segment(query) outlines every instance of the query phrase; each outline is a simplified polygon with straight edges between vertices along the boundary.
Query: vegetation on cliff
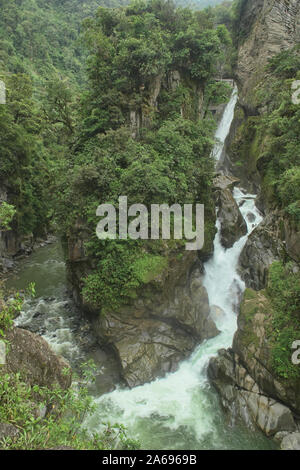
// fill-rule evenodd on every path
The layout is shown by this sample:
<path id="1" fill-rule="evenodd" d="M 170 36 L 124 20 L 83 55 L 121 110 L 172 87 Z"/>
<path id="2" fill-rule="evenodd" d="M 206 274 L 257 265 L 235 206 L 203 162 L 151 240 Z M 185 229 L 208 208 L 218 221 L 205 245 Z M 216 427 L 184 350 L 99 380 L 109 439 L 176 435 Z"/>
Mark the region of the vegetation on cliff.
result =
<path id="1" fill-rule="evenodd" d="M 249 178 L 258 171 L 262 179 L 262 190 L 266 204 L 270 207 L 280 207 L 290 219 L 299 225 L 300 219 L 300 129 L 299 125 L 300 113 L 299 105 L 292 103 L 292 82 L 299 79 L 300 57 L 298 45 L 277 55 L 270 60 L 265 73 L 265 80 L 257 85 L 253 106 L 260 110 L 254 115 L 249 116 L 243 122 L 238 131 L 230 151 L 231 156 L 237 168 L 242 167 Z"/>
<path id="2" fill-rule="evenodd" d="M 273 340 L 272 351 L 272 359 L 274 370 L 278 376 L 290 380 L 300 380 L 300 370 L 299 365 L 293 364 L 291 359 L 293 342 L 299 340 L 300 336 L 300 275 L 298 271 L 293 270 L 294 266 L 289 264 L 285 265 L 280 262 L 276 262 L 271 266 L 269 274 L 269 283 L 267 292 L 273 308 L 272 321 Z"/>
<path id="3" fill-rule="evenodd" d="M 182 250 L 182 243 L 128 241 L 98 241 L 95 232 L 97 221 L 95 210 L 100 203 L 111 203 L 116 206 L 120 195 L 128 196 L 128 204 L 141 203 L 150 208 L 150 204 L 179 204 L 200 202 L 205 204 L 207 250 L 211 249 L 214 232 L 214 208 L 212 194 L 213 161 L 210 157 L 213 142 L 212 138 L 215 125 L 209 114 L 204 118 L 205 110 L 202 103 L 211 104 L 212 85 L 215 91 L 214 100 L 227 100 L 228 93 L 222 84 L 217 85 L 212 78 L 218 70 L 218 64 L 223 63 L 231 46 L 230 36 L 224 25 L 215 26 L 205 13 L 176 9 L 171 3 L 154 0 L 148 3 L 137 2 L 123 9 L 113 10 L 100 8 L 95 18 L 85 20 L 84 35 L 88 50 L 89 89 L 81 99 L 81 124 L 78 128 L 72 152 L 67 161 L 64 176 L 60 181 L 57 205 L 60 225 L 70 241 L 81 231 L 84 235 L 85 257 L 90 260 L 83 282 L 83 294 L 87 302 L 101 309 L 114 308 L 136 296 L 136 291 L 149 277 L 147 270 L 151 272 L 154 261 L 174 250 Z M 143 267 L 143 276 L 136 270 L 137 260 Z M 176 84 L 171 85 L 175 72 L 178 76 Z M 130 118 L 133 112 L 135 123 L 133 128 Z M 167 263 L 158 263 L 163 271 Z"/>
<path id="4" fill-rule="evenodd" d="M 230 69 L 232 49 L 229 33 L 213 9 L 194 13 L 187 9 L 176 9 L 172 3 L 158 0 L 149 3 L 137 2 L 126 8 L 102 9 L 93 17 L 98 4 L 110 7 L 119 6 L 121 2 L 91 2 L 87 5 L 80 2 L 55 2 L 47 7 L 36 0 L 27 0 L 20 4 L 3 1 L 0 28 L 1 52 L 0 59 L 2 68 L 0 78 L 4 80 L 7 88 L 7 104 L 0 107 L 0 129 L 1 157 L 0 182 L 8 196 L 8 202 L 16 211 L 10 227 L 20 236 L 43 236 L 52 225 L 54 216 L 61 232 L 69 237 L 78 216 L 83 218 L 91 235 L 87 241 L 86 252 L 96 270 L 85 284 L 85 294 L 90 301 L 105 292 L 105 304 L 128 298 L 148 275 L 138 276 L 132 263 L 136 255 L 146 267 L 140 242 L 102 244 L 93 235 L 96 226 L 95 209 L 100 202 L 115 202 L 117 195 L 127 194 L 130 202 L 151 203 L 173 203 L 202 202 L 206 208 L 206 251 L 210 252 L 214 231 L 214 212 L 211 189 L 213 163 L 209 158 L 214 127 L 208 107 L 226 101 L 230 90 L 223 84 L 213 80 L 214 75 Z M 165 250 L 159 242 L 147 246 L 154 257 L 161 256 Z M 129 116 L 133 110 L 139 123 L 138 136 L 133 135 Z M 115 262 L 115 276 L 105 276 L 112 258 Z M 180 73 L 180 83 L 170 84 L 174 70 Z M 85 65 L 87 61 L 88 84 L 86 84 Z M 157 92 L 157 103 L 152 100 Z"/>

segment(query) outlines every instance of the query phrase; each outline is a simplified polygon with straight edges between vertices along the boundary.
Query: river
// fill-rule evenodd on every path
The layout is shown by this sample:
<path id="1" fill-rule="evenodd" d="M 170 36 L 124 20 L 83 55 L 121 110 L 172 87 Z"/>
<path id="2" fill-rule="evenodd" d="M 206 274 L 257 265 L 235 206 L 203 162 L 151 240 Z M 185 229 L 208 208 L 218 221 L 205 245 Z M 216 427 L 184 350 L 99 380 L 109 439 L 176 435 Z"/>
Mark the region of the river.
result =
<path id="1" fill-rule="evenodd" d="M 248 194 L 241 188 L 234 188 L 234 197 L 240 206 L 241 212 L 247 224 L 248 233 L 234 244 L 232 248 L 225 250 L 220 243 L 219 221 L 216 222 L 217 232 L 214 242 L 214 255 L 205 265 L 204 284 L 208 292 L 210 305 L 219 306 L 219 314 L 215 320 L 221 333 L 216 337 L 200 344 L 188 360 L 182 362 L 177 371 L 147 384 L 129 390 L 118 385 L 118 368 L 112 357 L 98 347 L 89 326 L 74 306 L 66 291 L 66 275 L 62 252 L 59 243 L 38 249 L 31 257 L 21 262 L 17 273 L 8 281 L 8 285 L 17 289 L 24 288 L 32 281 L 36 282 L 37 298 L 27 301 L 17 324 L 43 335 L 57 353 L 62 354 L 76 368 L 81 361 L 93 358 L 98 367 L 96 386 L 91 392 L 96 406 L 96 412 L 83 423 L 91 432 L 100 431 L 103 422 L 122 423 L 127 427 L 129 436 L 139 440 L 143 449 L 182 449 L 186 450 L 209 449 L 273 449 L 275 444 L 258 431 L 252 431 L 242 424 L 233 426 L 229 423 L 222 410 L 216 393 L 210 385 L 207 376 L 207 366 L 210 358 L 215 355 L 219 349 L 230 347 L 237 327 L 237 314 L 239 299 L 245 287 L 237 271 L 238 258 L 251 232 L 263 219 L 255 205 L 255 195 Z M 212 154 L 217 161 L 221 157 L 225 141 L 231 126 L 238 93 L 234 90 L 224 113 L 216 134 L 218 140 Z"/>

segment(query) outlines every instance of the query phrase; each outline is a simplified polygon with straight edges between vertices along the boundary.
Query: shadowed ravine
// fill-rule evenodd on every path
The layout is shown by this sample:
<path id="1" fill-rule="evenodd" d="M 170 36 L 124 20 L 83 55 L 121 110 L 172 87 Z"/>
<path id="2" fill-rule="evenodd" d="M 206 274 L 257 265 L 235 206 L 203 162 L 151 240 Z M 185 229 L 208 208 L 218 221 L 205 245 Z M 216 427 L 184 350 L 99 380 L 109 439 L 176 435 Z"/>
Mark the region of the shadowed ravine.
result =
<path id="1" fill-rule="evenodd" d="M 87 331 L 86 343 L 82 342 L 82 333 L 87 326 L 81 321 L 66 294 L 65 271 L 62 254 L 57 246 L 46 247 L 39 250 L 21 266 L 17 276 L 9 281 L 9 285 L 20 289 L 31 281 L 37 281 L 38 298 L 26 304 L 24 312 L 18 320 L 18 325 L 32 328 L 36 323 L 36 330 L 43 335 L 56 351 L 75 364 L 89 357 L 94 357 L 102 369 L 98 377 L 99 386 L 94 393 L 96 412 L 84 424 L 92 431 L 100 430 L 102 422 L 121 423 L 126 426 L 131 437 L 140 440 L 143 449 L 270 449 L 274 444 L 260 433 L 248 430 L 244 425 L 230 427 L 220 407 L 217 395 L 208 382 L 206 370 L 210 358 L 215 355 L 219 349 L 230 347 L 237 327 L 237 307 L 241 293 L 245 287 L 237 272 L 238 258 L 252 230 L 261 222 L 262 218 L 255 204 L 255 195 L 246 194 L 242 188 L 235 188 L 234 195 L 248 228 L 248 234 L 237 241 L 232 248 L 225 250 L 220 243 L 220 224 L 217 220 L 217 232 L 214 242 L 214 255 L 205 265 L 204 284 L 208 292 L 210 304 L 219 308 L 214 310 L 220 312 L 215 320 L 221 333 L 216 337 L 201 344 L 189 359 L 183 362 L 175 373 L 170 374 L 163 378 L 133 389 L 116 388 L 113 392 L 105 393 L 116 380 L 117 375 L 116 366 L 111 358 L 99 352 Z M 216 134 L 219 141 L 212 152 L 217 161 L 221 156 L 233 117 L 237 94 L 235 89 L 225 111 Z M 248 220 L 249 213 L 253 215 L 251 224 Z"/>

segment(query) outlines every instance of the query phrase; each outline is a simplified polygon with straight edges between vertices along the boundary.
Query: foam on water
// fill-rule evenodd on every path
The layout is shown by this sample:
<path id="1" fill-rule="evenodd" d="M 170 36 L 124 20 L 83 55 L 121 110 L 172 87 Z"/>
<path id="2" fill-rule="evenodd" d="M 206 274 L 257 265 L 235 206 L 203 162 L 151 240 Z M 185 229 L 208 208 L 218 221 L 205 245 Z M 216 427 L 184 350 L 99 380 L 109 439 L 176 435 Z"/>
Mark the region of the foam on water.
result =
<path id="1" fill-rule="evenodd" d="M 263 220 L 255 204 L 255 195 L 245 194 L 240 188 L 234 188 L 234 196 L 247 223 L 248 233 L 227 250 L 222 247 L 220 240 L 220 221 L 216 225 L 218 230 L 214 242 L 214 255 L 205 265 L 204 284 L 207 290 L 210 304 L 218 307 L 221 313 L 217 320 L 217 325 L 221 333 L 217 337 L 203 342 L 189 359 L 183 362 L 176 372 L 134 389 L 119 389 L 95 399 L 97 411 L 85 421 L 84 425 L 92 431 L 99 431 L 103 422 L 121 423 L 126 426 L 131 436 L 140 439 L 143 448 L 150 449 L 252 448 L 268 448 L 266 440 L 257 434 L 250 438 L 247 429 L 224 432 L 224 419 L 215 394 L 209 386 L 206 370 L 210 358 L 218 353 L 218 349 L 230 347 L 237 327 L 237 304 L 245 286 L 237 272 L 238 259 L 251 231 Z M 220 158 L 231 124 L 237 99 L 237 90 L 234 89 L 231 99 L 226 108 L 216 136 L 219 140 L 214 151 L 214 157 Z M 252 216 L 252 223 L 248 219 L 249 212 Z"/>

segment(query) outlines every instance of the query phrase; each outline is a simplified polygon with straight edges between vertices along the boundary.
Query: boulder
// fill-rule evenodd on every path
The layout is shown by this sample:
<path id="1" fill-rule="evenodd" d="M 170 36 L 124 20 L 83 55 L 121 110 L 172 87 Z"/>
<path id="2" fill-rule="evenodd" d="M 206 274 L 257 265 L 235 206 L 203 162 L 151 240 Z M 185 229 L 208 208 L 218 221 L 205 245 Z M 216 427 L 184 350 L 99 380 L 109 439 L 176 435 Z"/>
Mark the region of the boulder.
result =
<path id="1" fill-rule="evenodd" d="M 232 247 L 234 243 L 247 233 L 247 226 L 245 221 L 234 198 L 230 189 L 226 188 L 227 189 L 219 190 L 217 192 L 217 196 L 218 216 L 221 226 L 220 235 L 221 233 L 221 242 L 224 247 L 228 249 Z"/>
<path id="2" fill-rule="evenodd" d="M 284 437 L 281 443 L 281 450 L 300 450 L 300 432 L 297 432 L 289 434 L 288 435 Z"/>
<path id="3" fill-rule="evenodd" d="M 66 390 L 71 384 L 71 370 L 69 364 L 61 357 L 56 355 L 46 341 L 41 337 L 26 330 L 14 327 L 6 333 L 6 339 L 9 343 L 9 347 L 6 356 L 6 363 L 3 367 L 4 372 L 12 373 L 16 373 L 20 372 L 23 380 L 30 385 L 34 385 L 45 386 L 50 388 L 57 385 Z"/>
<path id="4" fill-rule="evenodd" d="M 225 315 L 225 313 L 223 309 L 218 306 L 214 305 L 213 304 L 210 308 L 210 310 L 211 318 L 216 322 L 220 319 L 224 317 Z"/>
<path id="5" fill-rule="evenodd" d="M 213 181 L 214 187 L 217 190 L 223 190 L 228 189 L 232 190 L 236 184 L 237 185 L 240 181 L 240 180 L 232 176 L 223 174 L 220 174 L 215 177 Z"/>
<path id="6" fill-rule="evenodd" d="M 19 429 L 12 425 L 13 424 L 5 423 L 0 423 L 0 441 L 6 438 L 16 438 L 19 433 Z"/>

